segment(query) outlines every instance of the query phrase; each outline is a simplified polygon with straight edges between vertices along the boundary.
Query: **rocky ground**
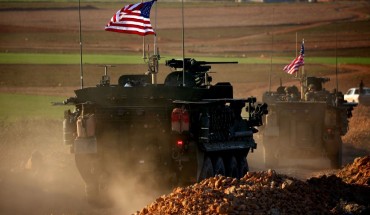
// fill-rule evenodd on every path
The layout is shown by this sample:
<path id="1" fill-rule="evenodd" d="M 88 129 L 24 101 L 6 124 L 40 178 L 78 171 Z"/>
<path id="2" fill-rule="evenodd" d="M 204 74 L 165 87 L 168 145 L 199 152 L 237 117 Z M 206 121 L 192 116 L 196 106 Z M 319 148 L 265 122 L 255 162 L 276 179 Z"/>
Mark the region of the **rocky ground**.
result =
<path id="1" fill-rule="evenodd" d="M 147 214 L 275 214 L 368 214 L 370 210 L 370 172 L 369 137 L 368 133 L 370 108 L 359 105 L 353 112 L 353 116 L 350 120 L 350 130 L 343 138 L 345 143 L 343 147 L 343 161 L 345 165 L 339 170 L 319 168 L 285 168 L 274 170 L 266 170 L 258 162 L 259 153 L 262 149 L 250 155 L 251 171 L 239 180 L 222 176 L 210 178 L 190 186 L 174 189 L 171 193 L 161 196 L 136 213 L 136 215 Z"/>
<path id="2" fill-rule="evenodd" d="M 346 166 L 336 174 L 313 177 L 305 181 L 299 180 L 293 177 L 277 173 L 270 169 L 266 171 L 254 172 L 249 172 L 239 180 L 234 178 L 220 176 L 216 176 L 187 187 L 180 188 L 175 188 L 170 194 L 159 197 L 155 201 L 136 213 L 137 214 L 208 214 L 295 214 L 368 214 L 370 210 L 370 156 L 356 158 L 354 162 Z"/>

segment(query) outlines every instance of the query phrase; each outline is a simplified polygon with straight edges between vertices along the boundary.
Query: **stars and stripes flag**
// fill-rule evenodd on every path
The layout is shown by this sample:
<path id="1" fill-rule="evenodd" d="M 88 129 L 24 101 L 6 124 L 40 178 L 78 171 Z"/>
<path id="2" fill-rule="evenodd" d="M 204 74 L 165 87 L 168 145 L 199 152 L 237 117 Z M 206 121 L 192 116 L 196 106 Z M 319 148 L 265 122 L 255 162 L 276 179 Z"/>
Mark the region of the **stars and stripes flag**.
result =
<path id="1" fill-rule="evenodd" d="M 300 53 L 300 55 L 293 60 L 290 64 L 287 65 L 282 69 L 286 72 L 290 74 L 293 74 L 299 70 L 299 67 L 304 65 L 304 42 L 302 42 Z"/>
<path id="2" fill-rule="evenodd" d="M 124 6 L 123 8 L 117 11 L 115 15 L 111 18 L 110 22 L 106 25 L 105 30 L 115 32 L 122 33 L 135 34 L 143 36 L 151 34 L 155 34 L 150 22 L 150 11 L 152 6 L 156 0 L 151 1 L 138 3 Z"/>

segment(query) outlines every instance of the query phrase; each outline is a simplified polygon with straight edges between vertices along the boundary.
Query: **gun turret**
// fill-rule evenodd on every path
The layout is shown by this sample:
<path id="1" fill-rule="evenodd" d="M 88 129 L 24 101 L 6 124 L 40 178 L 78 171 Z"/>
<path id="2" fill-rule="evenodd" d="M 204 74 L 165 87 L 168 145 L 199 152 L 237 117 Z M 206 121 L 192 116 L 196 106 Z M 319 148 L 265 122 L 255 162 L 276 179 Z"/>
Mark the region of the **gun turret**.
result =
<path id="1" fill-rule="evenodd" d="M 185 58 L 184 61 L 175 59 L 166 60 L 165 65 L 175 69 L 176 70 L 168 75 L 165 80 L 165 85 L 170 85 L 179 86 L 179 85 L 203 87 L 209 86 L 212 80 L 212 78 L 208 72 L 211 68 L 210 64 L 235 64 L 239 62 L 219 62 L 197 61 L 192 58 Z M 185 67 L 184 71 L 179 70 Z"/>
<path id="2" fill-rule="evenodd" d="M 314 86 L 316 91 L 322 91 L 323 89 L 323 84 L 331 80 L 329 78 L 317 77 L 308 77 L 306 78 L 306 82 L 305 84 L 307 88 L 311 85 L 312 86 Z"/>
<path id="3" fill-rule="evenodd" d="M 212 67 L 208 64 L 236 64 L 239 62 L 214 62 L 202 61 L 198 61 L 192 58 L 186 58 L 184 59 L 185 61 L 183 65 L 183 60 L 172 59 L 170 60 L 166 60 L 166 66 L 168 66 L 177 70 L 183 68 L 185 65 L 185 72 L 198 73 L 203 73 L 208 72 L 211 68 Z"/>

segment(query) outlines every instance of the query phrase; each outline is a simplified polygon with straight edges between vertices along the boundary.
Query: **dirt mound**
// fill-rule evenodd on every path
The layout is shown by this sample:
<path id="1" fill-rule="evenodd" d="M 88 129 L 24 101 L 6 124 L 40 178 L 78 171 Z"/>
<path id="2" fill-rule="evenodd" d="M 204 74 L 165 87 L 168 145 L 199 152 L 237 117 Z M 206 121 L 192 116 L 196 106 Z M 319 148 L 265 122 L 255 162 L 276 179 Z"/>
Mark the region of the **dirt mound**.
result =
<path id="1" fill-rule="evenodd" d="M 136 214 L 251 214 L 341 214 L 345 213 L 358 214 L 364 214 L 370 212 L 370 187 L 363 185 L 362 181 L 369 181 L 370 157 L 357 158 L 354 163 L 341 170 L 337 175 L 323 176 L 311 178 L 305 182 L 286 175 L 276 173 L 274 170 L 255 172 L 249 172 L 240 180 L 233 178 L 221 176 L 216 176 L 190 186 L 181 188 L 175 188 L 172 193 L 160 197 Z M 347 181 L 347 178 L 351 178 L 354 173 L 355 181 Z"/>
<path id="2" fill-rule="evenodd" d="M 350 164 L 346 165 L 343 169 L 336 174 L 338 177 L 342 178 L 343 181 L 347 183 L 359 184 L 361 185 L 370 186 L 370 155 L 368 155 L 368 156 L 356 158 L 352 164 Z"/>

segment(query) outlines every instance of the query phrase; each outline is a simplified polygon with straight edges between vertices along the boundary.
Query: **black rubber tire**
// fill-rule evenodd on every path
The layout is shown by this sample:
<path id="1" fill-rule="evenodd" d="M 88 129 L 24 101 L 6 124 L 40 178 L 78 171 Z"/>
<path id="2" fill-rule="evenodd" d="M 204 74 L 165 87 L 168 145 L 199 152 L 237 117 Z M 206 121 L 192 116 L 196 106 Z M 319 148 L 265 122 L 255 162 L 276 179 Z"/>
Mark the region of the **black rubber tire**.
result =
<path id="1" fill-rule="evenodd" d="M 341 160 L 340 161 L 341 154 L 339 153 L 333 155 L 329 155 L 330 163 L 331 168 L 334 169 L 340 169 L 342 165 Z"/>
<path id="2" fill-rule="evenodd" d="M 226 176 L 235 178 L 239 178 L 240 176 L 239 177 L 238 163 L 235 157 L 233 155 L 232 157 L 228 159 L 228 161 L 226 165 Z"/>
<path id="3" fill-rule="evenodd" d="M 244 176 L 249 170 L 249 166 L 247 161 L 246 156 L 242 156 L 238 158 L 238 166 L 239 178 L 245 177 Z"/>
<path id="4" fill-rule="evenodd" d="M 99 185 L 97 184 L 86 184 L 85 182 L 85 189 L 86 199 L 89 204 L 93 206 L 98 206 L 99 204 Z"/>
<path id="5" fill-rule="evenodd" d="M 199 181 L 201 181 L 207 178 L 213 177 L 214 175 L 213 166 L 210 158 L 208 157 L 207 156 L 204 160 L 203 164 L 202 169 L 199 176 Z"/>
<path id="6" fill-rule="evenodd" d="M 109 181 L 107 174 L 104 174 L 99 164 L 99 159 L 95 153 L 95 155 L 89 154 L 75 154 L 75 158 L 76 166 L 79 171 L 81 176 L 85 183 L 85 191 L 87 202 L 92 206 L 102 208 L 107 208 L 113 206 L 113 200 L 107 195 L 108 189 Z"/>
<path id="7" fill-rule="evenodd" d="M 339 169 L 342 168 L 342 151 L 343 143 L 341 139 L 339 132 L 336 137 L 335 148 L 333 151 L 334 152 L 329 152 L 329 157 L 331 165 L 331 168 L 335 169 Z"/>
<path id="8" fill-rule="evenodd" d="M 224 162 L 222 158 L 223 157 L 218 157 L 215 162 L 214 167 L 214 175 L 221 175 L 225 176 L 226 174 L 226 172 Z"/>
<path id="9" fill-rule="evenodd" d="M 85 183 L 90 185 L 98 183 L 100 169 L 98 166 L 97 155 L 87 154 L 75 154 L 75 160 L 76 166 L 81 176 Z"/>

